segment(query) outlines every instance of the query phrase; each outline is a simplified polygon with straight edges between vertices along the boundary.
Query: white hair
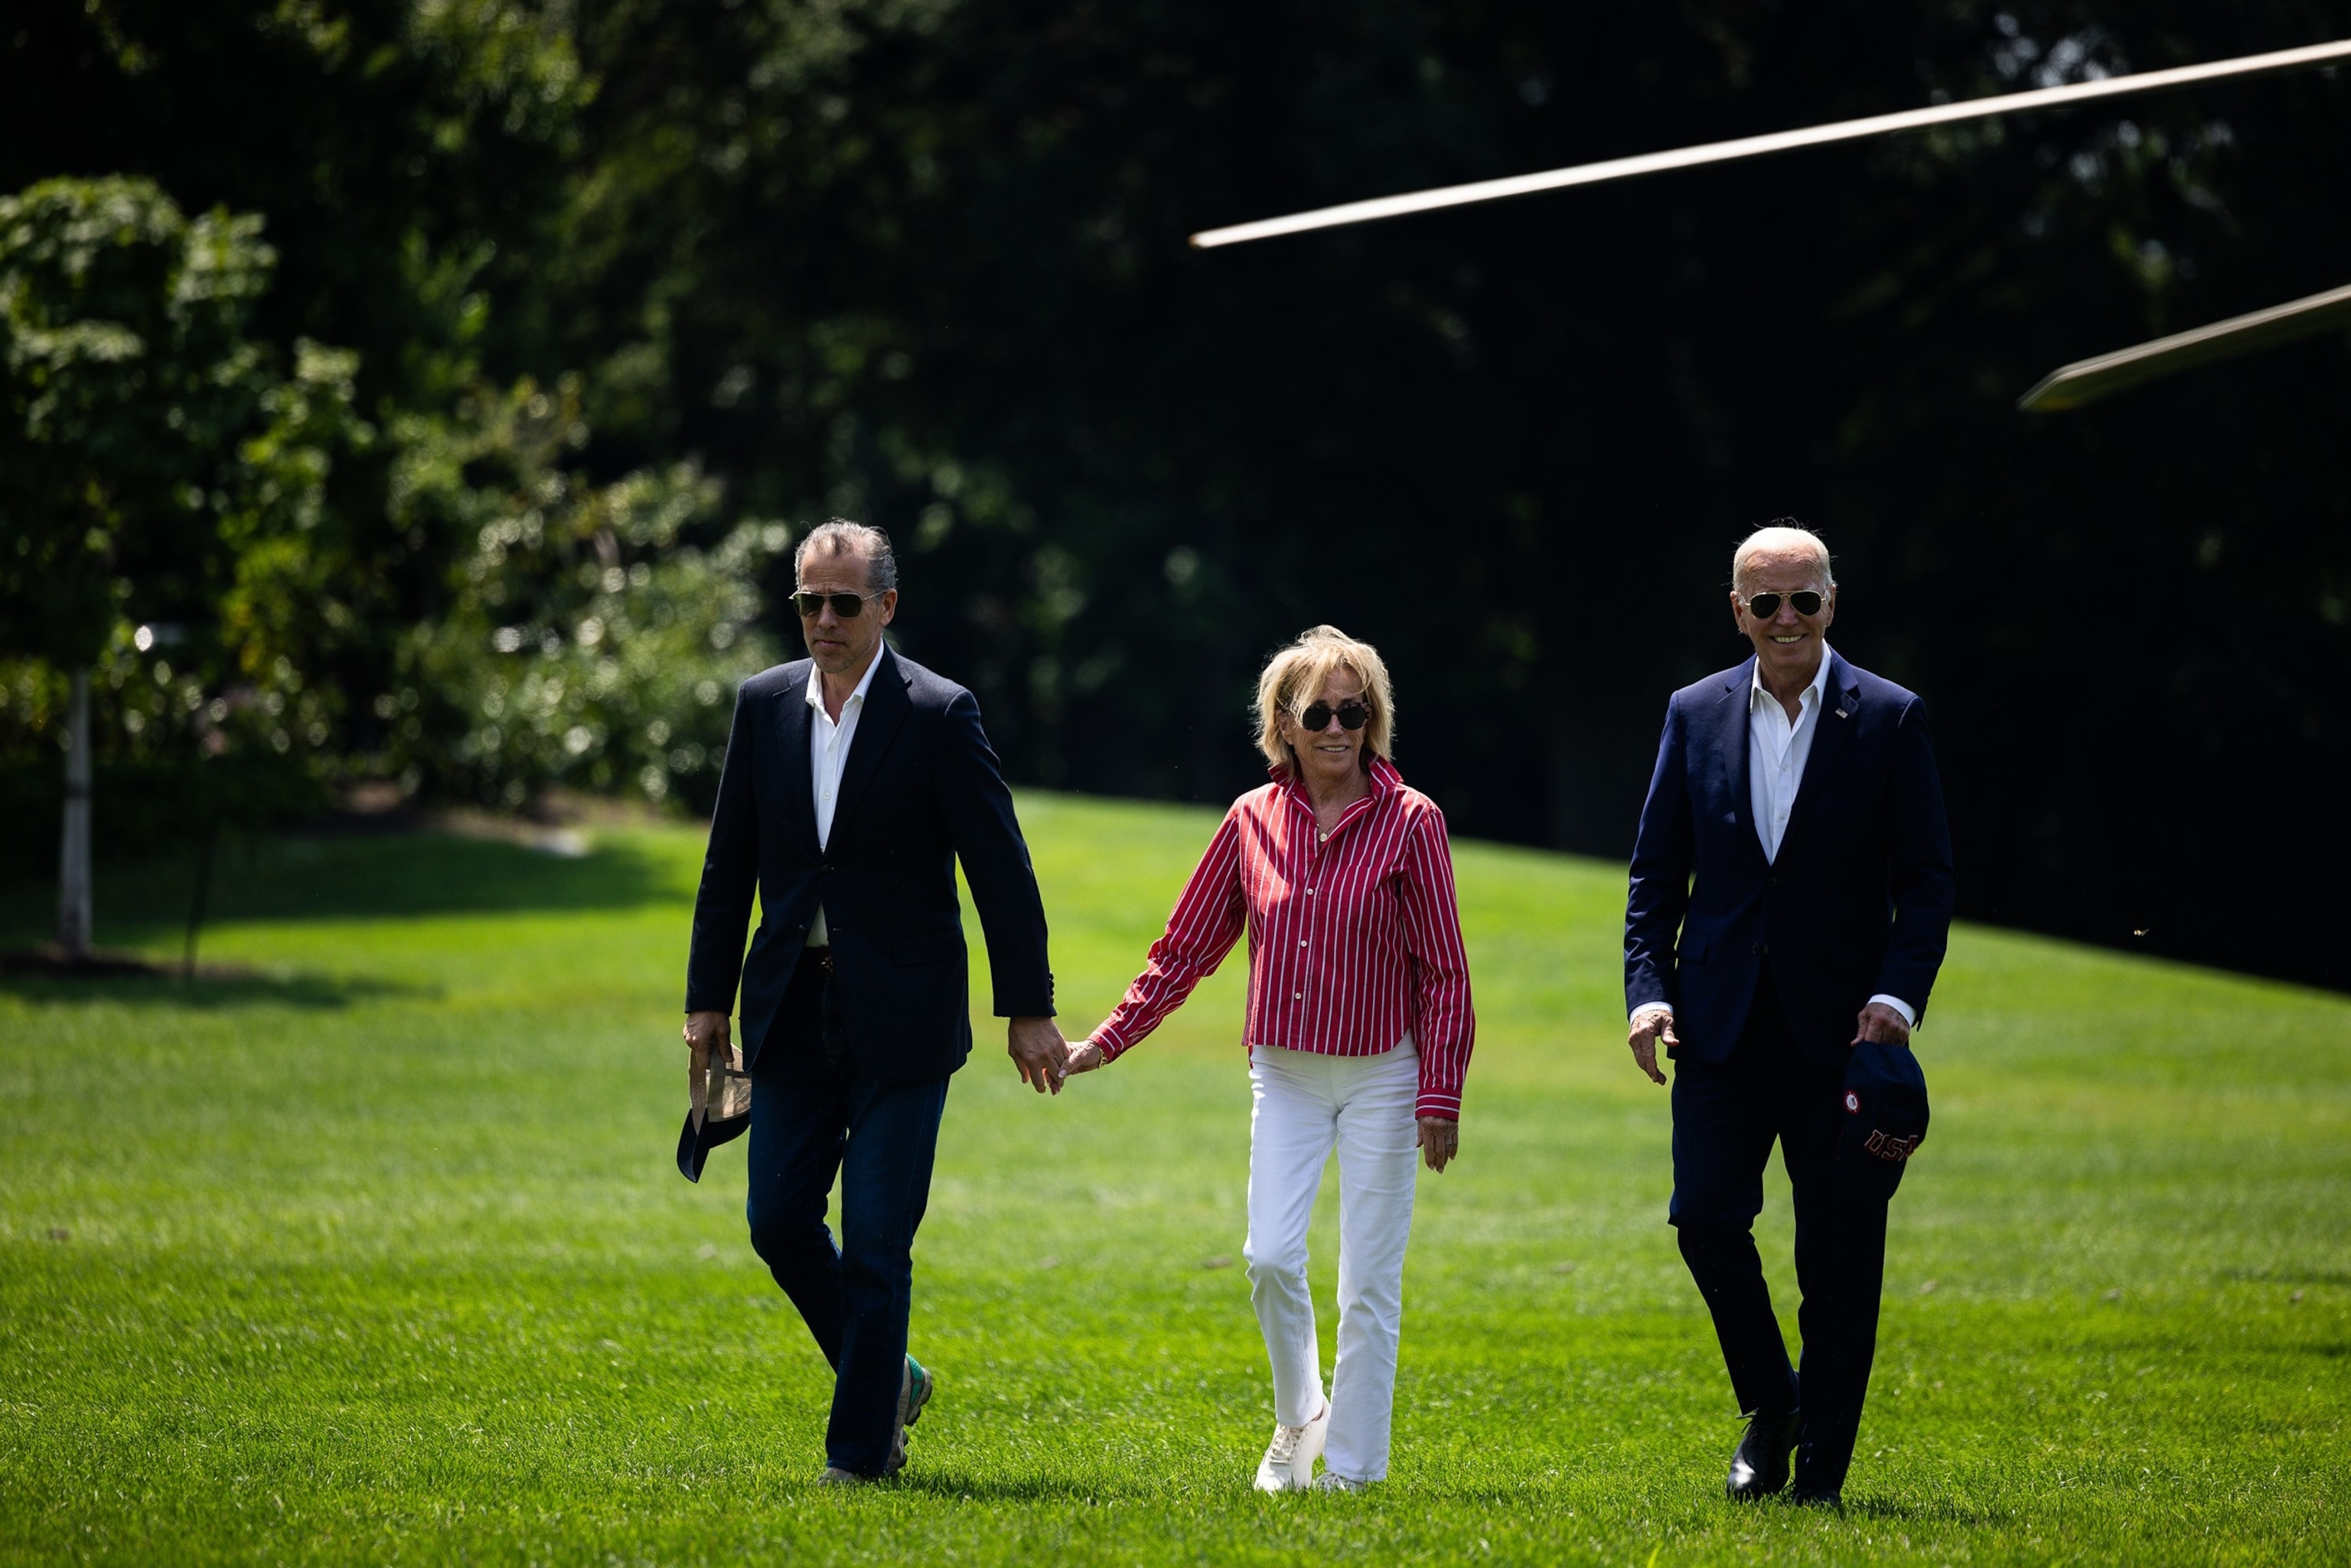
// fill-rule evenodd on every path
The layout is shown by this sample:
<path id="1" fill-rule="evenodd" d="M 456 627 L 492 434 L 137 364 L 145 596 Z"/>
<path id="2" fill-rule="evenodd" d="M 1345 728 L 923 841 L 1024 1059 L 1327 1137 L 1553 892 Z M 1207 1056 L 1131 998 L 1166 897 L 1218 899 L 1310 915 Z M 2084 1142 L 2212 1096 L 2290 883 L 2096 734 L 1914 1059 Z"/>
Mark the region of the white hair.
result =
<path id="1" fill-rule="evenodd" d="M 1751 561 L 1760 555 L 1796 555 L 1811 557 L 1816 564 L 1823 588 L 1835 587 L 1829 548 L 1818 535 L 1794 523 L 1793 519 L 1782 518 L 1754 530 L 1737 545 L 1732 562 L 1732 580 L 1735 588 L 1742 580 Z"/>

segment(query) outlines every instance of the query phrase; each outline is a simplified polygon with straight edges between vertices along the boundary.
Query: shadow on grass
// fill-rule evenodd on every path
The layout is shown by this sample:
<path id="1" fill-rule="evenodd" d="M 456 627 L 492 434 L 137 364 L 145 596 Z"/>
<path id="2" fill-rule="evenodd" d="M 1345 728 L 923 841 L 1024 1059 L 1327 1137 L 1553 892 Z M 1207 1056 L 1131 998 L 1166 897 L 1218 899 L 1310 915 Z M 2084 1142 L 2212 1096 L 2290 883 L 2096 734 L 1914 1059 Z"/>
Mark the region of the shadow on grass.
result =
<path id="1" fill-rule="evenodd" d="M 304 973 L 276 975 L 248 972 L 203 971 L 192 981 L 167 975 L 68 977 L 18 974 L 0 976 L 0 994 L 36 1005 L 74 1005 L 102 1001 L 128 1007 L 159 1007 L 205 1011 L 268 1005 L 313 1009 L 335 1009 L 367 1001 L 398 998 L 431 999 L 440 995 L 440 988 L 363 976 L 339 977 Z"/>
<path id="2" fill-rule="evenodd" d="M 1788 1493 L 1755 1501 L 1729 1502 L 1716 1482 L 1692 1491 L 1689 1499 L 1703 1507 L 1719 1511 L 1724 1521 L 1752 1521 L 1773 1518 L 1785 1521 L 1880 1521 L 1917 1524 L 1937 1523 L 1978 1528 L 2011 1524 L 2016 1517 L 2011 1511 L 1980 1507 L 1952 1497 L 1916 1500 L 1891 1497 L 1849 1496 L 1842 1513 L 1819 1511 L 1792 1504 Z M 1445 1494 L 1449 1500 L 1495 1508 L 1541 1509 L 1550 1493 L 1541 1487 L 1485 1483 L 1447 1490 Z"/>
<path id="3" fill-rule="evenodd" d="M 2011 1511 L 1971 1505 L 1959 1500 L 1946 1498 L 1917 1501 L 1884 1498 L 1864 1497 L 1848 1500 L 1843 1512 L 1848 1520 L 1925 1524 L 1931 1523 L 1978 1529 L 2007 1526 L 2015 1522 L 2017 1516 Z"/>
<path id="4" fill-rule="evenodd" d="M 584 854 L 568 858 L 520 844 L 432 831 L 353 835 L 269 835 L 224 841 L 217 856 L 205 916 L 206 925 L 240 921 L 291 921 L 619 909 L 691 899 L 691 871 L 628 841 L 601 843 Z M 184 927 L 194 883 L 195 858 L 185 855 L 129 866 L 99 867 L 96 882 L 103 938 L 110 944 L 172 939 Z M 0 942 L 46 937 L 55 922 L 54 884 L 20 883 L 0 891 Z"/>
<path id="5" fill-rule="evenodd" d="M 952 1501 L 1094 1503 L 1118 1495 L 1124 1490 L 1114 1485 L 1092 1484 L 1050 1477 L 976 1479 L 952 1470 L 926 1470 L 902 1474 L 890 1490 Z"/>

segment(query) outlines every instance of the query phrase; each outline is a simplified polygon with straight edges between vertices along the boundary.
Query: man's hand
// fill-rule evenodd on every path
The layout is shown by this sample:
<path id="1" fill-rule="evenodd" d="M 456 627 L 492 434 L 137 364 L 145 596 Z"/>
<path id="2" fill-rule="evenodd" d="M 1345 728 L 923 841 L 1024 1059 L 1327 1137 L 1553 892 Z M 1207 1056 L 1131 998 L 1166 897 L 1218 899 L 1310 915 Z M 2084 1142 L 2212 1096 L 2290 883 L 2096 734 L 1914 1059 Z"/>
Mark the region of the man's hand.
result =
<path id="1" fill-rule="evenodd" d="M 1885 1044 L 1907 1045 L 1911 1032 L 1910 1027 L 1894 1009 L 1885 1003 L 1872 1002 L 1864 1008 L 1858 1016 L 1857 1034 L 1848 1047 L 1856 1046 L 1865 1041 Z"/>
<path id="2" fill-rule="evenodd" d="M 1062 1068 L 1064 1076 L 1092 1071 L 1102 1066 L 1106 1059 L 1101 1048 L 1089 1038 L 1079 1041 L 1068 1043 L 1065 1048 L 1066 1054 Z"/>
<path id="3" fill-rule="evenodd" d="M 1417 1141 L 1426 1164 L 1430 1170 L 1440 1173 L 1458 1152 L 1458 1120 L 1424 1115 L 1417 1118 Z"/>
<path id="4" fill-rule="evenodd" d="M 1675 1031 L 1671 1013 L 1661 1008 L 1647 1008 L 1635 1015 L 1629 1028 L 1627 1040 L 1637 1066 L 1656 1083 L 1663 1085 L 1668 1081 L 1657 1065 L 1657 1045 L 1661 1040 L 1669 1052 L 1678 1048 L 1678 1038 Z"/>
<path id="5" fill-rule="evenodd" d="M 1040 1092 L 1059 1093 L 1067 1059 L 1067 1045 L 1053 1019 L 1049 1017 L 1011 1018 L 1008 1029 L 1008 1054 L 1012 1058 L 1022 1079 Z"/>
<path id="6" fill-rule="evenodd" d="M 727 1013 L 716 1011 L 700 1011 L 686 1013 L 683 1032 L 686 1045 L 705 1061 L 715 1051 L 726 1051 L 730 1040 L 730 1021 Z"/>
<path id="7" fill-rule="evenodd" d="M 686 1014 L 682 1034 L 689 1051 L 689 1094 L 691 1113 L 698 1119 L 705 1105 L 708 1067 L 713 1059 L 729 1060 L 729 1019 L 727 1013 L 716 1011 L 697 1011 Z"/>

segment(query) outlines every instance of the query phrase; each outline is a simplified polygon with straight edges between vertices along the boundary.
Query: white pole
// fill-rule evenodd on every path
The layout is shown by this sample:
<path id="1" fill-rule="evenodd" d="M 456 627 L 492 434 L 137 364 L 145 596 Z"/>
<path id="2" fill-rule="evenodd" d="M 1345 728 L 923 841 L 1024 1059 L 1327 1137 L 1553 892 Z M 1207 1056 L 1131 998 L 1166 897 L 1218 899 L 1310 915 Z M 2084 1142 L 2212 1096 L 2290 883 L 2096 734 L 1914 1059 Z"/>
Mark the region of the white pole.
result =
<path id="1" fill-rule="evenodd" d="M 89 667 L 72 671 L 68 713 L 68 744 L 60 862 L 58 944 L 68 958 L 79 959 L 89 954 L 93 917 L 90 862 L 91 754 Z"/>
<path id="2" fill-rule="evenodd" d="M 1194 234 L 1190 245 L 1207 248 L 1727 161 L 1979 118 L 2061 106 L 2228 78 L 2293 69 L 2351 57 L 2351 39 L 2253 56 L 1970 100 L 1527 174 L 1361 201 Z"/>

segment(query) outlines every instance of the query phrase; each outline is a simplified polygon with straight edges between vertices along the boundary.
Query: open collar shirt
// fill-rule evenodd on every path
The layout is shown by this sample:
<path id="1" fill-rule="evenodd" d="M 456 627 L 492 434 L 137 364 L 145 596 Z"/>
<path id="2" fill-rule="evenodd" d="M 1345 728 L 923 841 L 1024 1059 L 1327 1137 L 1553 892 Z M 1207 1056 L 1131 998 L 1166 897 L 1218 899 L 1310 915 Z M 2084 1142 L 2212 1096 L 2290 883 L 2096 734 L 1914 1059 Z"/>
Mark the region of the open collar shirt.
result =
<path id="1" fill-rule="evenodd" d="M 1323 1054 L 1361 1057 L 1384 1053 L 1411 1034 L 1420 1060 L 1416 1114 L 1457 1119 L 1476 1024 L 1444 818 L 1433 800 L 1408 787 L 1386 759 L 1372 758 L 1367 796 L 1350 806 L 1325 838 L 1303 787 L 1282 777 L 1235 801 L 1177 902 L 1141 974 L 1092 1040 L 1111 1061 L 1144 1038 L 1217 967 L 1246 929 L 1250 968 L 1245 1042 Z"/>
<path id="2" fill-rule="evenodd" d="M 1824 641 L 1815 674 L 1799 695 L 1799 714 L 1792 722 L 1780 700 L 1762 681 L 1760 658 L 1756 663 L 1750 685 L 1748 769 L 1751 811 L 1758 838 L 1767 862 L 1775 862 L 1802 778 L 1819 721 L 1831 656 Z"/>
<path id="3" fill-rule="evenodd" d="M 844 701 L 838 722 L 828 714 L 823 698 L 822 673 L 811 664 L 805 700 L 811 710 L 810 737 L 811 797 L 814 807 L 819 848 L 825 848 L 835 815 L 841 779 L 865 700 L 883 660 L 883 648 L 879 644 L 852 695 Z M 829 946 L 829 934 L 820 900 L 804 944 L 810 948 Z"/>
<path id="4" fill-rule="evenodd" d="M 1767 862 L 1776 863 L 1818 728 L 1833 653 L 1824 641 L 1815 675 L 1799 695 L 1799 715 L 1791 721 L 1782 704 L 1762 681 L 1759 658 L 1752 670 L 1750 695 L 1748 773 L 1750 810 L 1759 841 Z M 1886 1004 L 1914 1028 L 1917 1017 L 1907 1002 L 1886 993 L 1869 998 L 1870 1002 Z M 1634 1019 L 1645 1012 L 1672 1013 L 1670 1004 L 1657 1002 L 1635 1010 Z"/>

